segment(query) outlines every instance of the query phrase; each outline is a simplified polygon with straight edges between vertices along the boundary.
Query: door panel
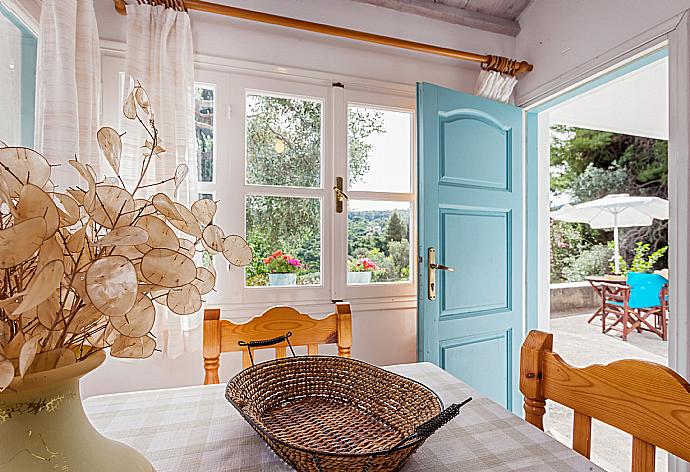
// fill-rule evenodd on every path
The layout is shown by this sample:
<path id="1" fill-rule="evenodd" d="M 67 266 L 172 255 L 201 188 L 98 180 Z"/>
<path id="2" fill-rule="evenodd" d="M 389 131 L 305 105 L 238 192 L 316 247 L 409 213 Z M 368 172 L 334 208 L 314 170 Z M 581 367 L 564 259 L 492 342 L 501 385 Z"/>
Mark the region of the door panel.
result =
<path id="1" fill-rule="evenodd" d="M 440 147 L 441 182 L 447 184 L 455 184 L 468 187 L 508 190 L 510 179 L 510 145 L 512 137 L 509 129 L 505 129 L 489 115 L 477 113 L 473 110 L 458 110 L 451 113 L 440 113 Z"/>
<path id="2" fill-rule="evenodd" d="M 518 385 L 518 350 L 522 339 L 522 140 L 522 109 L 429 84 L 418 84 L 419 204 L 419 253 L 423 258 L 420 268 L 419 319 L 419 359 L 435 363 L 509 409 L 520 407 Z M 436 263 L 452 267 L 456 271 L 436 270 L 436 299 L 429 300 L 427 250 L 436 248 Z"/>
<path id="3" fill-rule="evenodd" d="M 512 333 L 510 329 L 501 333 L 481 333 L 476 335 L 447 340 L 441 343 L 441 351 L 440 366 L 455 376 L 461 379 L 479 391 L 510 409 L 512 405 L 512 400 L 510 396 L 512 387 Z M 495 376 L 509 380 L 503 384 L 494 381 Z M 474 362 L 480 357 L 485 360 L 480 363 Z M 490 356 L 486 356 L 487 351 L 494 354 Z M 492 375 L 487 375 L 488 371 Z"/>
<path id="4" fill-rule="evenodd" d="M 456 272 L 443 272 L 439 274 L 443 294 L 440 318 L 463 314 L 474 316 L 500 310 L 510 310 L 510 256 L 512 242 L 509 237 L 511 215 L 509 211 L 465 208 L 440 208 L 441 237 L 439 253 L 447 265 L 456 269 Z M 491 290 L 487 290 L 486 279 L 479 276 L 478 271 L 471 268 L 478 268 L 491 274 Z"/>

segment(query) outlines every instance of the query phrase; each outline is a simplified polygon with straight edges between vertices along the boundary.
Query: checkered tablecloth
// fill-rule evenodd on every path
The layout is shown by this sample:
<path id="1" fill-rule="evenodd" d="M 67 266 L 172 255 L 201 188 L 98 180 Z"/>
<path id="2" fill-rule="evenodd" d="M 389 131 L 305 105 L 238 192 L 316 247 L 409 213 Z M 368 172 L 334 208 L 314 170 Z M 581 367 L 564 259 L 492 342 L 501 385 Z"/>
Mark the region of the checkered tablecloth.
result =
<path id="1" fill-rule="evenodd" d="M 201 386 L 107 395 L 89 398 L 84 403 L 87 414 L 97 428 L 106 435 L 137 448 L 150 460 L 158 472 L 245 471 L 287 471 L 292 470 L 276 456 L 224 398 L 225 385 Z M 388 367 L 387 369 L 423 383 L 439 394 L 445 405 L 473 396 L 474 400 L 463 409 L 460 416 L 434 434 L 410 459 L 403 471 L 492 471 L 554 471 L 565 472 L 602 470 L 573 451 L 492 401 L 478 394 L 459 380 L 432 364 L 420 363 Z"/>

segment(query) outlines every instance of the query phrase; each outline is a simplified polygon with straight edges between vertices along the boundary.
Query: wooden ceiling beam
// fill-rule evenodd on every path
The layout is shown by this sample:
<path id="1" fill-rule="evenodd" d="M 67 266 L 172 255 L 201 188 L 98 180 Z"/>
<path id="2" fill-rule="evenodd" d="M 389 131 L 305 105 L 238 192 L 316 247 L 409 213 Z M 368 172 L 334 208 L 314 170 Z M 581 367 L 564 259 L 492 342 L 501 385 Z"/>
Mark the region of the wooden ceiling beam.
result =
<path id="1" fill-rule="evenodd" d="M 354 1 L 426 17 L 437 20 L 515 37 L 520 31 L 519 22 L 483 13 L 439 3 L 420 0 L 354 0 Z"/>

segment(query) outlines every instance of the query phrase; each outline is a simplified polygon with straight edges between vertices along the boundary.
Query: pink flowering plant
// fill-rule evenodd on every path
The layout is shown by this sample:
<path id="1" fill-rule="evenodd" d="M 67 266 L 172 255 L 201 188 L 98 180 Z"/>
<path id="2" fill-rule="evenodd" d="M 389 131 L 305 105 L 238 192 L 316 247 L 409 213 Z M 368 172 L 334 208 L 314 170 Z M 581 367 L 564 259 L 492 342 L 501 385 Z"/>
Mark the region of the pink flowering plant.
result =
<path id="1" fill-rule="evenodd" d="M 263 261 L 269 273 L 281 274 L 288 273 L 296 273 L 305 267 L 300 260 L 282 252 L 281 250 L 277 250 L 271 255 L 263 259 Z"/>
<path id="2" fill-rule="evenodd" d="M 348 265 L 348 270 L 351 272 L 378 272 L 380 269 L 373 260 L 365 257 L 360 257 L 355 260 L 351 260 Z"/>

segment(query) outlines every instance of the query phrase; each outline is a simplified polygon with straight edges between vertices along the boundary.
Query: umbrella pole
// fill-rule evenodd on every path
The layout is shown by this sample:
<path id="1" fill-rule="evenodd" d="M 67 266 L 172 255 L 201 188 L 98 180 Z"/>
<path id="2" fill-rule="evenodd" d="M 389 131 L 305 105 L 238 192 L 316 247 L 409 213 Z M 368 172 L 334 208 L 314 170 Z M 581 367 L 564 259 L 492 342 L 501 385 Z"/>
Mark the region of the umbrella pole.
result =
<path id="1" fill-rule="evenodd" d="M 614 271 L 616 275 L 620 274 L 620 259 L 619 236 L 619 232 L 617 222 L 617 212 L 614 215 L 614 230 L 613 228 L 614 236 Z"/>

